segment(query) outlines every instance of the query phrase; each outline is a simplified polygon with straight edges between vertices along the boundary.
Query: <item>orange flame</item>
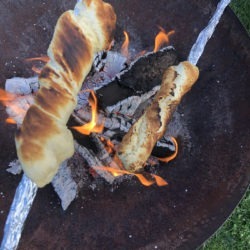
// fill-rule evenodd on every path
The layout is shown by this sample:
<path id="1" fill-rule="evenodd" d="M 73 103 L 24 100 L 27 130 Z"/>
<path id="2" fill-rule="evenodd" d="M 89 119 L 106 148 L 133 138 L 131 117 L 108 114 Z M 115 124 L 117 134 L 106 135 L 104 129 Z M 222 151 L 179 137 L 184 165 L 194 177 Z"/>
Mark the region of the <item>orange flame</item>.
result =
<path id="1" fill-rule="evenodd" d="M 42 70 L 34 66 L 32 66 L 32 70 L 37 74 L 40 75 L 40 74 Z"/>
<path id="2" fill-rule="evenodd" d="M 13 94 L 6 91 L 2 89 L 0 89 L 0 102 L 1 102 L 5 105 L 9 102 L 14 100 L 16 97 L 17 96 Z"/>
<path id="3" fill-rule="evenodd" d="M 127 58 L 129 57 L 129 50 L 128 52 L 129 44 L 129 37 L 127 32 L 125 30 L 124 32 L 125 40 L 121 48 L 121 54 Z"/>
<path id="4" fill-rule="evenodd" d="M 159 186 L 165 186 L 169 184 L 163 179 L 159 176 L 152 174 L 152 177 L 156 180 L 149 180 L 145 178 L 146 177 L 141 174 L 133 173 L 125 170 L 117 169 L 109 167 L 100 167 L 96 166 L 95 169 L 97 169 L 110 172 L 114 177 L 122 176 L 123 175 L 128 174 L 126 175 L 131 175 L 136 176 L 141 183 L 145 186 L 150 186 L 156 183 Z"/>
<path id="5" fill-rule="evenodd" d="M 18 106 L 15 102 L 15 100 L 18 96 L 14 94 L 8 92 L 2 89 L 0 89 L 0 101 L 2 104 L 10 109 L 13 116 L 16 115 L 20 114 L 20 115 L 24 116 L 26 112 L 25 110 L 19 107 Z M 5 120 L 7 124 L 16 124 L 15 120 L 12 118 L 10 117 Z"/>
<path id="6" fill-rule="evenodd" d="M 40 57 L 28 58 L 24 60 L 27 62 L 41 61 L 45 63 L 49 62 L 50 60 L 51 59 L 47 56 L 42 56 Z M 32 66 L 32 70 L 37 74 L 39 75 L 41 73 L 41 69 L 36 67 L 37 66 Z"/>
<path id="7" fill-rule="evenodd" d="M 155 39 L 155 43 L 154 52 L 157 52 L 164 44 L 168 44 L 169 42 L 169 37 L 175 33 L 175 31 L 173 30 L 167 33 L 166 32 L 163 28 L 160 27 L 160 32 L 156 35 Z"/>
<path id="8" fill-rule="evenodd" d="M 97 113 L 97 99 L 95 94 L 93 90 L 85 90 L 91 93 L 92 98 L 89 99 L 89 101 L 91 108 L 92 118 L 90 122 L 83 125 L 84 126 L 79 126 L 71 127 L 80 133 L 86 135 L 90 135 L 90 133 L 102 133 L 104 126 L 103 124 L 99 125 L 97 124 L 98 120 Z"/>
<path id="9" fill-rule="evenodd" d="M 16 124 L 16 121 L 13 119 L 9 117 L 10 118 L 8 118 L 4 121 L 9 124 Z"/>
<path id="10" fill-rule="evenodd" d="M 50 58 L 47 56 L 43 56 L 39 57 L 29 58 L 25 59 L 26 62 L 41 61 L 46 63 L 49 62 Z"/>
<path id="11" fill-rule="evenodd" d="M 172 142 L 173 141 L 175 148 L 175 152 L 171 155 L 167 157 L 159 158 L 157 159 L 163 162 L 167 163 L 172 160 L 175 159 L 178 153 L 178 144 L 175 138 L 173 137 L 171 137 Z"/>
<path id="12" fill-rule="evenodd" d="M 152 175 L 155 179 L 157 185 L 160 186 L 165 186 L 169 184 L 164 180 L 164 179 L 159 176 L 152 174 Z"/>
<path id="13" fill-rule="evenodd" d="M 115 152 L 115 146 L 111 141 L 110 139 L 105 139 L 104 137 L 100 137 L 100 139 L 104 145 L 105 147 L 105 148 L 109 154 L 114 154 Z"/>

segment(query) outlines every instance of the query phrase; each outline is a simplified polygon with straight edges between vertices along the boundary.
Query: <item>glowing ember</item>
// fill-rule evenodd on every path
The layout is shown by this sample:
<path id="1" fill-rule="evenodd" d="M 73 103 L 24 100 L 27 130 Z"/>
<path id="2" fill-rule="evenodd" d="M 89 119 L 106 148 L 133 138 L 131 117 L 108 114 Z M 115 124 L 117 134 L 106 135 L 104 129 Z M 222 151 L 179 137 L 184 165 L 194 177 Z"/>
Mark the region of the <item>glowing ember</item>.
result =
<path id="1" fill-rule="evenodd" d="M 160 28 L 160 32 L 156 35 L 155 39 L 155 43 L 154 52 L 157 52 L 164 44 L 168 44 L 169 42 L 169 37 L 175 33 L 175 31 L 173 30 L 167 33 L 166 32 L 163 28 L 159 27 Z"/>
<path id="2" fill-rule="evenodd" d="M 84 126 L 79 126 L 71 127 L 80 133 L 86 135 L 90 135 L 90 133 L 102 133 L 104 126 L 103 124 L 99 125 L 97 124 L 98 120 L 97 113 L 97 99 L 95 94 L 93 90 L 85 90 L 89 92 L 90 92 L 92 98 L 89 99 L 89 103 L 91 107 L 92 111 L 91 110 L 92 117 L 90 122 L 83 125 Z"/>
<path id="3" fill-rule="evenodd" d="M 175 152 L 171 155 L 167 157 L 161 158 L 159 158 L 157 159 L 163 162 L 167 162 L 166 163 L 176 158 L 176 157 L 178 153 L 178 144 L 175 138 L 173 137 L 171 137 L 172 142 L 173 141 L 175 148 Z"/>
<path id="4" fill-rule="evenodd" d="M 131 175 L 136 176 L 141 183 L 145 186 L 150 186 L 156 183 L 159 186 L 165 186 L 169 184 L 163 179 L 159 176 L 152 174 L 151 176 L 156 180 L 149 180 L 145 178 L 146 177 L 141 174 L 133 173 L 125 170 L 110 168 L 112 167 L 106 167 L 102 166 L 104 167 L 95 167 L 95 169 L 97 169 L 110 172 L 114 177 L 116 177 L 124 175 Z"/>
<path id="5" fill-rule="evenodd" d="M 129 50 L 128 52 L 129 44 L 129 37 L 127 32 L 125 30 L 124 32 L 125 40 L 121 48 L 121 54 L 127 58 L 129 57 Z"/>

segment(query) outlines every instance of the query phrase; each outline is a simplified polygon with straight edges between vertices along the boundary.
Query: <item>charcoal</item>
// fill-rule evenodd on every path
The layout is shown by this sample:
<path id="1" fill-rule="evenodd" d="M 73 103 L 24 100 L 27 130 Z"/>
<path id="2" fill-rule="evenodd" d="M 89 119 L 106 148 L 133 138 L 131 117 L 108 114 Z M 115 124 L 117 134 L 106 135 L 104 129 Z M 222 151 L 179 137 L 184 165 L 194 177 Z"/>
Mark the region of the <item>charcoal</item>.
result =
<path id="1" fill-rule="evenodd" d="M 162 77 L 164 72 L 169 66 L 174 65 L 178 63 L 176 51 L 173 47 L 167 47 L 155 53 L 150 52 L 139 58 L 131 64 L 129 68 L 124 71 L 114 78 L 110 83 L 96 91 L 101 108 L 104 109 L 108 106 L 114 105 L 119 101 L 123 100 L 131 96 L 140 95 L 151 90 L 154 87 L 161 84 Z"/>

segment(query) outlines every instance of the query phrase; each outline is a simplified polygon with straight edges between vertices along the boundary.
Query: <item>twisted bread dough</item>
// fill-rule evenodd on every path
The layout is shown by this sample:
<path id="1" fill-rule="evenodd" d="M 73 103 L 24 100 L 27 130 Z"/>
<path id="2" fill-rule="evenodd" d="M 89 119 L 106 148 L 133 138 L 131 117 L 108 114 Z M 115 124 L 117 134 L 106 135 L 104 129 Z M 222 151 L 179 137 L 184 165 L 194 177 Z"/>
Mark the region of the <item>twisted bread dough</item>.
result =
<path id="1" fill-rule="evenodd" d="M 118 150 L 117 155 L 126 169 L 133 172 L 137 171 L 144 167 L 145 163 L 149 157 L 156 143 L 164 134 L 167 128 L 167 126 L 175 109 L 180 102 L 182 97 L 189 91 L 198 78 L 199 72 L 198 68 L 190 63 L 186 61 L 176 66 L 171 66 L 165 71 L 160 89 L 149 106 L 144 113 L 130 129 L 128 132 L 123 138 Z"/>
<path id="2" fill-rule="evenodd" d="M 39 77 L 41 87 L 36 97 L 35 102 L 29 109 L 25 117 L 22 125 L 16 135 L 15 139 L 18 157 L 27 176 L 40 187 L 42 187 L 50 182 L 58 170 L 59 166 L 63 161 L 72 156 L 74 151 L 73 138 L 71 132 L 67 129 L 66 124 L 76 104 L 77 94 L 81 87 L 83 81 L 91 68 L 94 54 L 100 50 L 107 49 L 112 39 L 116 21 L 116 16 L 111 5 L 105 3 L 101 0 L 82 0 L 77 3 L 74 11 L 70 10 L 62 14 L 57 23 L 51 43 L 48 50 L 48 55 L 50 60 L 43 69 Z"/>

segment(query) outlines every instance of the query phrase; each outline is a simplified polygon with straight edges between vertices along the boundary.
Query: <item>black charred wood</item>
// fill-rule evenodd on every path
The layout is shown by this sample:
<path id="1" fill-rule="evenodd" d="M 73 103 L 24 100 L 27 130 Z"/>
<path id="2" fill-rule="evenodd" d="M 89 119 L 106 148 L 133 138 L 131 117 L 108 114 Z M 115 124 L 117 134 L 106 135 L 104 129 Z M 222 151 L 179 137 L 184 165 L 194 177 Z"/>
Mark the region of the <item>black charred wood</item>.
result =
<path id="1" fill-rule="evenodd" d="M 119 101 L 123 100 L 133 95 L 139 95 L 146 92 L 150 91 L 154 87 L 161 84 L 163 73 L 169 66 L 173 65 L 178 63 L 177 56 L 175 49 L 171 47 L 167 47 L 155 53 L 148 53 L 136 60 L 128 69 L 124 71 L 110 83 L 96 91 L 101 108 L 105 108 L 115 104 Z"/>

